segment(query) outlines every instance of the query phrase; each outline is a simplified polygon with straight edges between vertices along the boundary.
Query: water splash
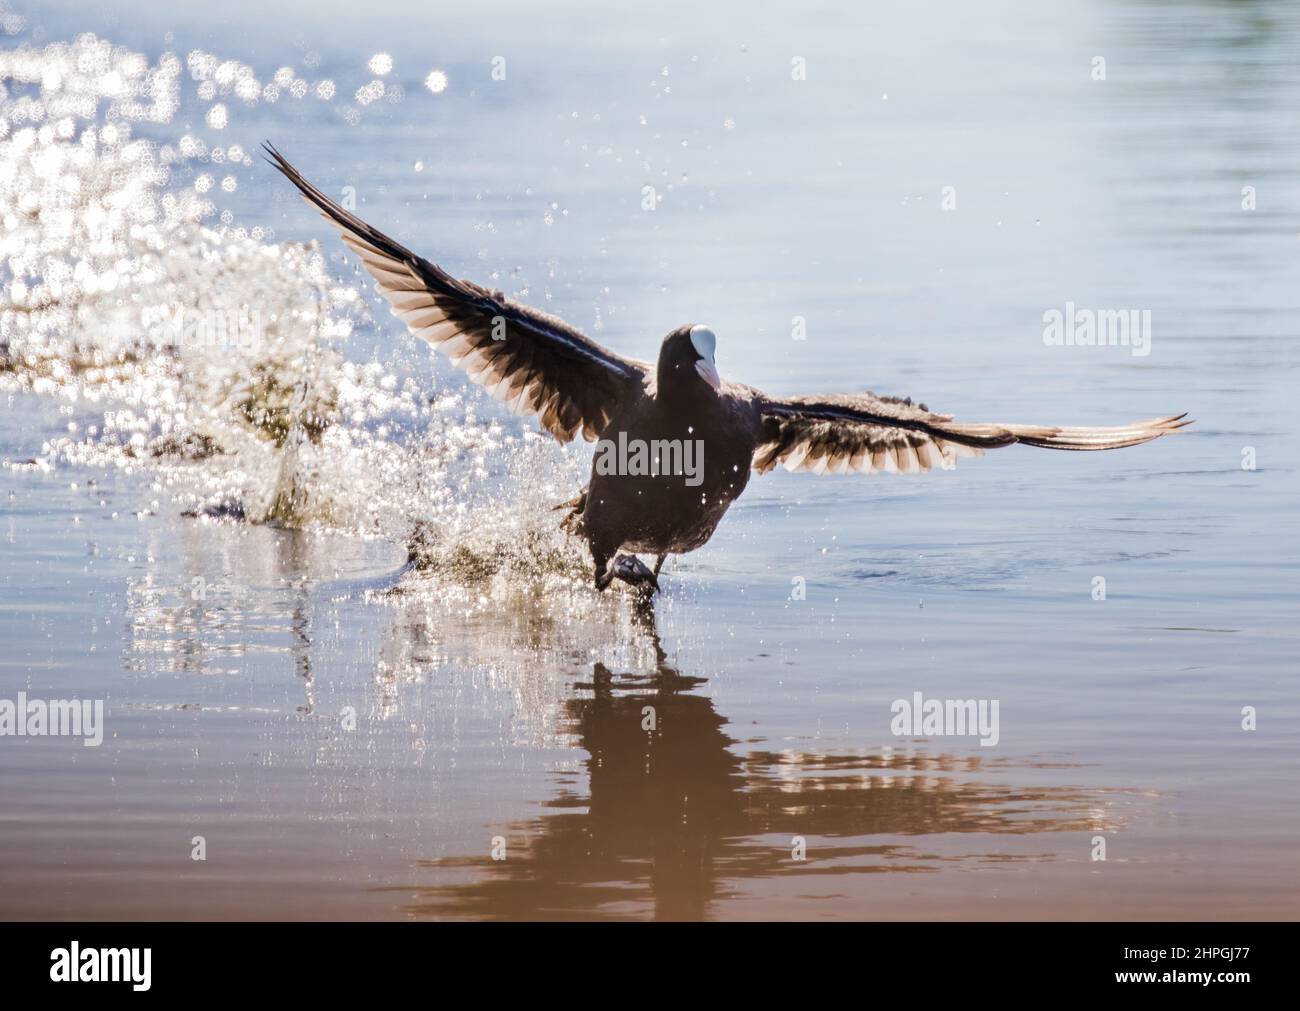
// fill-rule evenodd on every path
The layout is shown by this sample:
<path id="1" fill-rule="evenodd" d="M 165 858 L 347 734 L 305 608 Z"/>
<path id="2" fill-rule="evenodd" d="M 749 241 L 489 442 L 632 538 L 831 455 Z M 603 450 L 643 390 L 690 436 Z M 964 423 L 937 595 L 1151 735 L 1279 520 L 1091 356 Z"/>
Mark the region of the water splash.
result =
<path id="1" fill-rule="evenodd" d="M 453 385 L 423 382 L 374 361 L 358 363 L 346 357 L 350 337 L 372 325 L 358 280 L 335 280 L 317 245 L 270 241 L 270 229 L 237 227 L 212 201 L 236 189 L 238 168 L 252 163 L 242 148 L 188 133 L 167 140 L 167 128 L 182 106 L 183 67 L 205 102 L 221 102 L 222 123 L 203 118 L 214 134 L 245 104 L 270 100 L 250 66 L 207 53 L 163 54 L 157 62 L 89 34 L 72 42 L 0 52 L 0 387 L 61 398 L 92 417 L 42 446 L 44 466 L 111 466 L 144 473 L 182 509 L 196 516 L 237 518 L 295 528 L 319 526 L 410 542 L 412 559 L 430 579 L 502 583 L 539 577 L 571 582 L 583 574 L 581 548 L 561 534 L 548 507 L 572 495 L 580 481 L 579 460 L 510 422 L 477 416 L 479 401 Z M 143 123 L 164 140 L 136 136 Z"/>

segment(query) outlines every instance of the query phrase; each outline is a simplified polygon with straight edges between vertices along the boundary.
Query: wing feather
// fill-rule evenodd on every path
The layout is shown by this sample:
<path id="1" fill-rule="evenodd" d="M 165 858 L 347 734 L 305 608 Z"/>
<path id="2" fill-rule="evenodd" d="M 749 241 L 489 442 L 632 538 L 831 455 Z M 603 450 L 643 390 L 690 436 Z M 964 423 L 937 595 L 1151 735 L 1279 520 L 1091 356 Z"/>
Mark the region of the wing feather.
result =
<path id="1" fill-rule="evenodd" d="M 297 187 L 305 201 L 339 232 L 345 245 L 357 255 L 394 313 L 416 335 L 446 355 L 478 384 L 513 408 L 535 414 L 544 428 L 564 443 L 580 434 L 589 441 L 599 437 L 620 399 L 645 383 L 650 366 L 613 353 L 554 316 L 513 301 L 498 292 L 450 276 L 437 265 L 418 256 L 337 204 L 305 178 L 268 143 L 264 147 L 272 164 Z"/>
<path id="2" fill-rule="evenodd" d="M 780 465 L 789 470 L 817 473 L 922 473 L 936 467 L 951 471 L 960 457 L 982 456 L 984 450 L 1018 443 L 1045 448 L 1075 451 L 1097 451 L 1136 445 L 1169 434 L 1191 423 L 1182 415 L 1151 419 L 1117 427 L 1076 427 L 958 423 L 949 415 L 936 413 L 910 399 L 878 396 L 870 393 L 776 399 L 752 390 L 762 417 L 762 431 L 752 464 L 761 473 Z"/>

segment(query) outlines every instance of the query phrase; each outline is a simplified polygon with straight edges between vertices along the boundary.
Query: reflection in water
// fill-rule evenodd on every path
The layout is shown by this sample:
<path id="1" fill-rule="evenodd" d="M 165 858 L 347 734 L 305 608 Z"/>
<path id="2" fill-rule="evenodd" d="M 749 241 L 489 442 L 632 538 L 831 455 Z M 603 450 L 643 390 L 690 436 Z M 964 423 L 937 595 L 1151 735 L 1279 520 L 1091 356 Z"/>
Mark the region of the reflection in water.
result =
<path id="1" fill-rule="evenodd" d="M 138 674 L 238 675 L 254 656 L 290 654 L 296 675 L 303 681 L 304 699 L 298 711 L 310 715 L 314 708 L 311 600 L 313 586 L 336 563 L 327 540 L 297 529 L 251 528 L 202 520 L 185 520 L 180 526 L 178 572 L 167 572 L 150 554 L 145 572 L 128 587 L 128 647 L 123 663 L 125 671 Z"/>
<path id="2" fill-rule="evenodd" d="M 1008 847 L 997 840 L 1048 833 L 1112 832 L 1117 826 L 1113 792 L 1037 781 L 1038 762 L 931 751 L 924 742 L 865 748 L 772 747 L 728 734 L 728 720 L 699 689 L 706 682 L 669 662 L 653 611 L 621 594 L 598 595 L 565 582 L 466 586 L 411 569 L 350 582 L 339 580 L 340 546 L 303 532 L 183 520 L 177 557 L 160 564 L 152 551 L 128 598 L 129 668 L 145 675 L 241 675 L 262 657 L 282 657 L 276 681 L 294 677 L 303 685 L 297 713 L 318 728 L 311 745 L 325 796 L 357 764 L 418 761 L 431 745 L 437 751 L 425 774 L 453 789 L 494 790 L 488 769 L 477 763 L 455 772 L 460 745 L 457 726 L 485 697 L 512 714 L 499 743 L 528 751 L 581 748 L 585 780 L 573 765 L 557 773 L 542 815 L 503 825 L 484 824 L 479 853 L 428 858 L 427 826 L 373 783 L 377 817 L 412 845 L 403 868 L 417 867 L 413 882 L 402 870 L 370 894 L 399 897 L 391 908 L 406 915 L 467 918 L 711 918 L 726 900 L 757 890 L 807 885 L 859 895 L 847 882 L 863 875 L 1055 859 L 1064 847 Z M 355 638 L 329 609 L 342 599 L 379 631 L 384 613 L 392 616 L 371 650 L 361 648 L 343 680 L 329 674 L 342 638 Z M 368 734 L 338 734 L 337 713 L 356 702 Z M 214 680 L 199 709 L 243 702 Z M 487 841 L 498 835 L 506 839 L 507 859 L 493 860 Z M 291 808 L 315 809 L 310 799 L 279 799 Z M 284 742 L 259 742 L 259 755 Z"/>
<path id="3" fill-rule="evenodd" d="M 331 770 L 318 785 L 328 798 L 354 767 L 419 762 L 428 747 L 436 752 L 424 775 L 454 790 L 494 791 L 490 769 L 472 761 L 459 773 L 460 726 L 486 698 L 511 715 L 495 746 L 584 751 L 585 781 L 573 765 L 555 774 L 544 814 L 505 825 L 484 824 L 479 854 L 420 859 L 443 838 L 419 827 L 421 815 L 367 779 L 377 817 L 412 845 L 403 868 L 418 867 L 414 882 L 401 871 L 371 895 L 400 895 L 394 910 L 417 916 L 486 918 L 629 917 L 709 919 L 726 900 L 755 891 L 817 882 L 839 893 L 860 894 L 847 883 L 856 876 L 1058 858 L 1065 847 L 1010 847 L 1007 838 L 1066 832 L 1092 834 L 1116 829 L 1115 792 L 1042 781 L 1041 762 L 932 751 L 924 742 L 865 748 L 769 747 L 761 739 L 733 737 L 698 678 L 668 662 L 653 611 L 620 594 L 599 595 L 561 580 L 529 586 L 446 583 L 413 569 L 348 582 L 337 579 L 340 547 L 303 532 L 184 521 L 172 565 L 156 563 L 152 552 L 128 599 L 129 669 L 145 675 L 205 675 L 213 690 L 192 708 L 238 708 L 247 700 L 213 674 L 239 675 L 278 655 L 276 682 L 295 677 L 303 693 L 298 703 L 274 690 L 260 697 L 277 710 L 285 700 L 318 730 L 311 737 L 314 768 Z M 340 600 L 375 631 L 391 616 L 373 649 L 360 648 L 341 679 L 329 673 L 342 641 L 357 638 L 330 608 Z M 339 733 L 337 714 L 357 702 L 366 734 Z M 493 860 L 486 841 L 498 835 L 506 839 L 507 859 Z M 310 798 L 281 798 L 288 809 L 316 810 Z M 278 737 L 256 745 L 260 755 L 284 744 Z"/>
<path id="4" fill-rule="evenodd" d="M 614 674 L 600 662 L 562 706 L 561 730 L 587 752 L 588 796 L 576 791 L 567 777 L 547 806 L 555 812 L 495 830 L 508 841 L 505 860 L 479 855 L 421 861 L 420 867 L 441 880 L 396 890 L 414 894 L 403 910 L 414 915 L 487 918 L 584 918 L 652 915 L 663 920 L 708 918 L 713 901 L 735 893 L 745 879 L 804 875 L 827 876 L 938 869 L 938 862 L 1044 858 L 974 853 L 945 856 L 921 852 L 896 838 L 941 833 L 1019 834 L 1112 830 L 1115 824 L 1098 791 L 1060 786 L 1030 788 L 981 782 L 973 778 L 1015 769 L 1010 761 L 927 753 L 921 746 L 832 753 L 813 751 L 746 751 L 722 729 L 727 722 L 709 699 L 691 691 L 705 679 L 684 675 L 667 663 L 651 614 L 641 614 L 656 660 L 649 673 Z M 807 845 L 806 859 L 794 859 L 793 848 L 801 838 Z"/>

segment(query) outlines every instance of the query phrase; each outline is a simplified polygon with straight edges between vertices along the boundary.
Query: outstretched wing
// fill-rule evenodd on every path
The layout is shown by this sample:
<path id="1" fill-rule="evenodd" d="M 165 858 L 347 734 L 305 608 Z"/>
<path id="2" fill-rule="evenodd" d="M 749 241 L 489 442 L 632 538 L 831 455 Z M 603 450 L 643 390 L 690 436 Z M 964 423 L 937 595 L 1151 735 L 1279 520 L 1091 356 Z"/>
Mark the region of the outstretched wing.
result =
<path id="1" fill-rule="evenodd" d="M 376 289 L 389 301 L 392 311 L 412 332 L 448 355 L 473 380 L 516 411 L 537 416 L 544 428 L 565 444 L 580 432 L 587 440 L 597 439 L 620 399 L 645 381 L 648 365 L 616 355 L 556 317 L 505 298 L 503 294 L 451 276 L 435 264 L 415 254 L 338 205 L 307 180 L 269 144 L 265 145 L 270 160 L 339 233 L 376 281 Z"/>
<path id="2" fill-rule="evenodd" d="M 760 394 L 757 402 L 762 418 L 762 434 L 752 463 L 761 474 L 780 464 L 793 471 L 836 473 L 885 471 L 911 474 L 935 468 L 952 469 L 958 457 L 982 455 L 984 450 L 1018 443 L 1052 449 L 1079 451 L 1116 449 L 1149 441 L 1191 424 L 1181 415 L 1108 428 L 956 423 L 950 415 L 934 413 L 910 400 L 866 394 L 775 398 Z"/>

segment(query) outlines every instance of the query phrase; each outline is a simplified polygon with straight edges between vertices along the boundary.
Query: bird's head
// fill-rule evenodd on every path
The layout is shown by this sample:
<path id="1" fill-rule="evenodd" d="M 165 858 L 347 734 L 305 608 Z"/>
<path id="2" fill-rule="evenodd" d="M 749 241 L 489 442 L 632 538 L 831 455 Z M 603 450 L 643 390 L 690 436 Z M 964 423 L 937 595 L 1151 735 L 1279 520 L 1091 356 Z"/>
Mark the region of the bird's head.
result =
<path id="1" fill-rule="evenodd" d="M 664 338 L 659 355 L 657 370 L 658 388 L 661 392 L 684 392 L 701 389 L 705 384 L 714 391 L 719 390 L 721 381 L 717 370 L 715 355 L 717 338 L 712 329 L 702 324 L 679 326 Z"/>

